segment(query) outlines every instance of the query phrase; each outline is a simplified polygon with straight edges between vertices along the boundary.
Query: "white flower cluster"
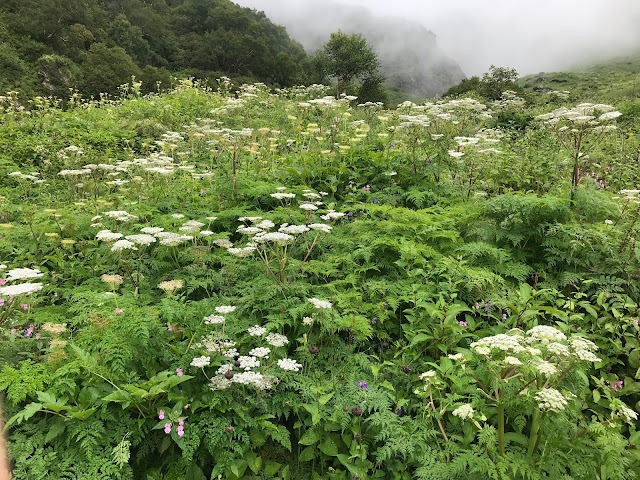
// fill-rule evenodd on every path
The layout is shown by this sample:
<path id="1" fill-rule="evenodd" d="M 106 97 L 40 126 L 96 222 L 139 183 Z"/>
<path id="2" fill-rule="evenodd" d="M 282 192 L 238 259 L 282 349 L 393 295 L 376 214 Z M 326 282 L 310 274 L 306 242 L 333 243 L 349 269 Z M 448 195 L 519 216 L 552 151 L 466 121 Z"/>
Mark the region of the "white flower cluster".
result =
<path id="1" fill-rule="evenodd" d="M 278 360 L 278 366 L 284 370 L 293 371 L 298 372 L 302 367 L 303 366 L 293 359 L 284 358 Z"/>
<path id="2" fill-rule="evenodd" d="M 307 300 L 316 308 L 319 309 L 328 309 L 332 308 L 332 303 L 328 301 L 315 298 L 311 298 Z"/>
<path id="3" fill-rule="evenodd" d="M 27 295 L 42 290 L 44 284 L 40 283 L 24 283 L 13 285 L 0 287 L 0 296 L 7 296 L 9 297 L 21 295 Z"/>
<path id="4" fill-rule="evenodd" d="M 164 228 L 158 227 L 145 227 L 140 230 L 143 233 L 152 235 L 156 235 L 159 233 L 164 231 Z"/>
<path id="5" fill-rule="evenodd" d="M 238 367 L 247 371 L 251 369 L 252 368 L 258 367 L 260 366 L 260 362 L 253 356 L 239 356 L 238 359 L 239 364 L 240 362 L 240 367 Z"/>
<path id="6" fill-rule="evenodd" d="M 628 423 L 633 425 L 638 418 L 638 414 L 633 410 L 629 408 L 621 401 L 617 401 L 617 402 L 614 406 L 614 411 Z"/>
<path id="7" fill-rule="evenodd" d="M 469 404 L 465 404 L 453 410 L 452 414 L 464 420 L 473 418 L 474 412 L 473 408 Z"/>
<path id="8" fill-rule="evenodd" d="M 303 317 L 303 324 L 306 326 L 312 326 L 314 321 L 312 317 L 311 317 L 305 316 L 307 317 Z"/>
<path id="9" fill-rule="evenodd" d="M 569 341 L 570 345 L 573 350 L 574 355 L 579 359 L 583 361 L 594 362 L 600 361 L 600 358 L 593 353 L 599 349 L 593 342 L 578 336 L 573 336 Z"/>
<path id="10" fill-rule="evenodd" d="M 129 212 L 123 211 L 108 211 L 110 212 L 105 212 L 104 215 L 114 219 L 121 222 L 125 222 L 133 220 L 138 218 L 137 216 L 127 213 Z"/>
<path id="11" fill-rule="evenodd" d="M 331 220 L 336 220 L 336 219 L 344 217 L 346 215 L 345 213 L 337 212 L 334 210 L 328 210 L 327 214 L 323 215 L 320 216 L 321 219 L 326 221 Z"/>
<path id="12" fill-rule="evenodd" d="M 527 331 L 527 336 L 533 340 L 544 342 L 557 342 L 561 341 L 566 340 L 566 336 L 561 332 L 555 328 L 550 326 L 539 325 L 539 326 L 534 327 Z"/>
<path id="13" fill-rule="evenodd" d="M 234 306 L 219 306 L 215 308 L 216 312 L 220 314 L 226 314 L 234 312 L 236 309 L 236 307 Z"/>
<path id="14" fill-rule="evenodd" d="M 284 224 L 279 228 L 279 232 L 280 232 L 291 235 L 298 235 L 306 232 L 309 231 L 309 227 L 302 225 L 292 225 Z"/>
<path id="15" fill-rule="evenodd" d="M 232 255 L 240 258 L 244 258 L 247 257 L 253 253 L 256 249 L 256 247 L 252 246 L 246 246 L 248 247 L 240 248 L 227 248 L 227 251 Z M 231 245 L 234 245 L 232 244 L 226 240 L 219 240 L 222 241 L 227 242 Z M 218 245 L 221 246 L 223 245 Z"/>
<path id="16" fill-rule="evenodd" d="M 259 358 L 268 358 L 269 355 L 271 351 L 269 348 L 265 347 L 256 347 L 249 351 L 249 356 L 251 356 Z"/>
<path id="17" fill-rule="evenodd" d="M 156 235 L 160 240 L 160 245 L 171 246 L 177 246 L 185 242 L 193 239 L 193 237 L 188 235 L 183 235 L 171 232 L 161 232 Z"/>
<path id="18" fill-rule="evenodd" d="M 262 327 L 258 325 L 253 325 L 255 326 L 251 327 L 247 330 L 250 336 L 259 336 L 263 335 L 266 331 L 266 328 Z"/>
<path id="19" fill-rule="evenodd" d="M 329 225 L 317 223 L 313 223 L 315 224 L 309 224 L 308 227 L 313 230 L 320 231 L 325 233 L 329 233 L 333 227 Z"/>
<path id="20" fill-rule="evenodd" d="M 146 246 L 150 245 L 156 242 L 156 238 L 152 235 L 148 234 L 138 234 L 134 235 L 129 235 L 124 238 L 132 242 L 137 245 Z"/>
<path id="21" fill-rule="evenodd" d="M 270 333 L 266 338 L 266 342 L 275 347 L 281 347 L 289 343 L 289 341 L 287 337 L 283 335 L 276 333 Z"/>
<path id="22" fill-rule="evenodd" d="M 500 350 L 506 352 L 512 352 L 517 353 L 524 352 L 525 350 L 521 343 L 522 341 L 522 337 L 513 335 L 503 334 L 499 334 L 497 335 L 483 338 L 475 342 L 471 343 L 471 348 L 481 355 L 489 355 L 492 350 Z"/>
<path id="23" fill-rule="evenodd" d="M 198 368 L 202 368 L 210 365 L 210 357 L 206 356 L 200 356 L 202 357 L 197 357 L 193 359 L 190 365 Z"/>
<path id="24" fill-rule="evenodd" d="M 532 367 L 540 373 L 546 376 L 550 376 L 556 374 L 557 370 L 556 366 L 549 362 L 541 359 L 537 359 L 532 362 Z"/>
<path id="25" fill-rule="evenodd" d="M 96 239 L 109 242 L 110 241 L 117 240 L 123 237 L 123 234 L 115 232 L 111 232 L 110 230 L 100 230 L 96 235 Z"/>
<path id="26" fill-rule="evenodd" d="M 205 324 L 212 325 L 225 323 L 225 317 L 221 315 L 215 315 L 213 314 L 206 317 L 204 317 Z"/>
<path id="27" fill-rule="evenodd" d="M 279 232 L 272 232 L 270 233 L 263 233 L 255 236 L 254 241 L 258 243 L 272 242 L 280 246 L 284 246 L 289 244 L 296 240 L 294 237 L 285 233 Z"/>
<path id="28" fill-rule="evenodd" d="M 564 409 L 568 403 L 566 398 L 558 390 L 550 388 L 543 388 L 534 396 L 535 400 L 539 402 L 538 407 L 544 411 L 553 411 L 558 412 L 564 410 Z"/>
<path id="29" fill-rule="evenodd" d="M 37 269 L 25 268 L 15 268 L 17 269 L 12 269 L 7 272 L 7 276 L 6 280 L 8 281 L 23 280 L 37 278 L 42 277 L 44 274 Z"/>
<path id="30" fill-rule="evenodd" d="M 200 230 L 205 224 L 194 220 L 190 220 L 182 225 L 178 230 L 184 232 L 189 233 L 196 233 L 200 231 Z"/>
<path id="31" fill-rule="evenodd" d="M 124 250 L 128 250 L 135 249 L 135 245 L 132 241 L 122 239 L 115 242 L 111 249 L 112 252 L 120 252 Z"/>
<path id="32" fill-rule="evenodd" d="M 272 197 L 281 200 L 286 199 L 290 199 L 295 198 L 296 195 L 293 193 L 289 193 L 279 192 L 277 193 L 273 193 L 269 195 Z"/>

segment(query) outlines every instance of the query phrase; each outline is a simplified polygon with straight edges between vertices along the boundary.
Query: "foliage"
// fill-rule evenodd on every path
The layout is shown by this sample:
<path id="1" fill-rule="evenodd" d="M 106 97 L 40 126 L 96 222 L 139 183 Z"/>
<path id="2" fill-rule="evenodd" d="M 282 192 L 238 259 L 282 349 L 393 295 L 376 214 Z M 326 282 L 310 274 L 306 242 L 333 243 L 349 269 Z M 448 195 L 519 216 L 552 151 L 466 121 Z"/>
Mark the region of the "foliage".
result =
<path id="1" fill-rule="evenodd" d="M 234 88 L 229 78 L 219 77 L 216 92 L 191 79 L 177 82 L 171 92 L 144 94 L 138 78 L 119 86 L 120 99 L 102 95 L 86 101 L 74 94 L 65 105 L 39 96 L 25 110 L 14 92 L 2 97 L 0 148 L 0 270 L 0 384 L 15 478 L 292 479 L 379 479 L 636 478 L 640 470 L 637 423 L 640 387 L 638 204 L 637 137 L 618 127 L 599 139 L 574 187 L 571 157 L 555 131 L 530 120 L 548 112 L 544 97 L 527 104 L 508 92 L 490 104 L 469 98 L 400 105 L 397 110 L 329 95 L 331 88 L 317 85 L 273 90 L 261 83 Z M 134 41 L 136 21 L 118 19 L 118 45 L 73 29 L 92 45 L 76 42 L 78 58 L 96 53 L 130 60 L 171 45 L 149 42 L 149 51 Z M 89 25 L 101 17 L 97 2 L 72 2 L 66 14 Z M 193 2 L 181 7 L 201 14 L 197 28 L 207 32 L 207 2 Z M 607 124 L 634 130 L 637 120 L 623 115 Z M 38 54 L 38 58 L 62 68 L 70 64 Z M 96 73 L 117 76 L 117 70 L 99 68 Z M 157 65 L 149 77 L 167 72 Z"/>

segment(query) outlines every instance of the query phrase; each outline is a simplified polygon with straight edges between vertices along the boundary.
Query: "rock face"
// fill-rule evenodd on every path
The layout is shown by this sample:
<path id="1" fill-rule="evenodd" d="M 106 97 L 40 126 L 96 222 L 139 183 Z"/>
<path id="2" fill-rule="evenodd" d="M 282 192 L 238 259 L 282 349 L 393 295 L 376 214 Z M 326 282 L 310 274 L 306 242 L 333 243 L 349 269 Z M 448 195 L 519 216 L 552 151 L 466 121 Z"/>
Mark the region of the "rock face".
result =
<path id="1" fill-rule="evenodd" d="M 359 33 L 363 35 L 378 55 L 381 62 L 383 72 L 387 78 L 390 87 L 398 87 L 414 95 L 431 97 L 441 94 L 450 87 L 459 83 L 465 76 L 459 65 L 438 47 L 435 35 L 420 23 L 397 18 L 374 16 L 367 8 L 324 1 L 313 1 L 286 0 L 279 2 L 258 2 L 254 0 L 240 0 L 240 4 L 261 9 L 276 23 L 284 25 L 291 36 L 302 44 L 310 54 L 327 42 L 331 33 L 340 30 L 348 34 Z"/>

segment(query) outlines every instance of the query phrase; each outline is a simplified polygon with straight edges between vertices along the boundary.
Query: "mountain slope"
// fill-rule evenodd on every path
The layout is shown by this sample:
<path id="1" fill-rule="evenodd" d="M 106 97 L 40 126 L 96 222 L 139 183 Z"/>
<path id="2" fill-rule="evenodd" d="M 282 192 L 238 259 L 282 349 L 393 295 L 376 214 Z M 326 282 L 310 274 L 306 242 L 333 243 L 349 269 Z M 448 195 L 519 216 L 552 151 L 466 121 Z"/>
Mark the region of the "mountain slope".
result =
<path id="1" fill-rule="evenodd" d="M 307 55 L 301 45 L 291 40 L 283 27 L 274 25 L 265 15 L 237 5 L 228 0 L 2 0 L 0 7 L 0 90 L 19 89 L 28 94 L 39 93 L 65 95 L 69 88 L 79 88 L 84 94 L 115 93 L 120 85 L 136 74 L 151 89 L 157 81 L 169 82 L 171 73 L 212 79 L 223 74 L 287 86 L 304 81 L 302 65 Z"/>

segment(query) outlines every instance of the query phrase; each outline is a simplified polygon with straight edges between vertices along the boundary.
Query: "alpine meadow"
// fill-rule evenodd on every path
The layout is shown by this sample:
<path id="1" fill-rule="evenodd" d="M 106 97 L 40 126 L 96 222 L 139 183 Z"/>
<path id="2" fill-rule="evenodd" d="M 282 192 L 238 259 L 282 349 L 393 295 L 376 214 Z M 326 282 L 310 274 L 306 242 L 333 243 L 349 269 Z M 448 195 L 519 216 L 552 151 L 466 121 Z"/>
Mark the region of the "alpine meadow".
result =
<path id="1" fill-rule="evenodd" d="M 459 80 L 454 60 L 412 66 L 389 81 L 389 67 L 369 39 L 381 33 L 334 30 L 315 51 L 307 51 L 263 13 L 225 0 L 5 0 L 0 6 L 0 300 L 0 395 L 9 478 L 18 480 L 631 480 L 640 474 L 640 55 L 617 56 L 563 71 L 521 76 L 512 66 L 487 66 L 487 72 Z M 415 78 L 438 78 L 441 97 L 417 98 L 415 93 L 435 88 Z"/>

